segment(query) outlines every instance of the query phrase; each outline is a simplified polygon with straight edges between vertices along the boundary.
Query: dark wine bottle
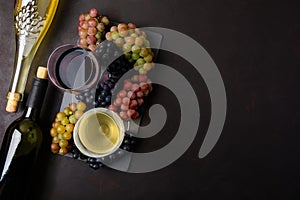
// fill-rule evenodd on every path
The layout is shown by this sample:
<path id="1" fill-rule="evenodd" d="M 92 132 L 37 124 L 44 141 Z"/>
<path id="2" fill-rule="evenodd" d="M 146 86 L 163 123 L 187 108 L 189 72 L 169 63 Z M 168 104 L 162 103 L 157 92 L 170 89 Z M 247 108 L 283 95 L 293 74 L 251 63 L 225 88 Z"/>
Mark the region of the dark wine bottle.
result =
<path id="1" fill-rule="evenodd" d="M 43 67 L 39 67 L 37 73 L 37 77 L 34 78 L 23 115 L 12 123 L 7 129 L 5 133 L 0 152 L 0 200 L 22 200 L 28 198 L 28 191 L 30 187 L 30 183 L 33 177 L 34 168 L 37 156 L 42 140 L 42 131 L 37 123 L 48 84 L 47 75 L 47 69 Z"/>

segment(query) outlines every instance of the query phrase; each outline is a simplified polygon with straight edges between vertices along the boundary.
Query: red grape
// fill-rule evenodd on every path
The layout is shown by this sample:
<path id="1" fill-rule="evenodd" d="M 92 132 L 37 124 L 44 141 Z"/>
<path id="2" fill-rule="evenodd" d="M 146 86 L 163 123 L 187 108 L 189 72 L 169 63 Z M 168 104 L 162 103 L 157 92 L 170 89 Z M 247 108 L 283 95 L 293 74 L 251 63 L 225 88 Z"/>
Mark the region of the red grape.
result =
<path id="1" fill-rule="evenodd" d="M 130 104 L 130 98 L 129 97 L 125 97 L 122 99 L 122 103 L 127 106 Z"/>
<path id="2" fill-rule="evenodd" d="M 119 97 L 118 96 L 114 102 L 115 107 L 116 106 L 120 106 L 122 102 L 122 99 Z"/>
<path id="3" fill-rule="evenodd" d="M 96 8 L 91 8 L 89 12 L 89 14 L 91 17 L 95 17 L 98 16 L 98 12 Z"/>
<path id="4" fill-rule="evenodd" d="M 124 90 L 120 90 L 122 91 L 119 91 L 118 95 L 120 98 L 124 98 L 127 94 L 128 93 Z"/>
<path id="5" fill-rule="evenodd" d="M 127 111 L 129 108 L 129 106 L 124 104 L 121 104 L 121 107 L 120 107 L 122 111 Z"/>

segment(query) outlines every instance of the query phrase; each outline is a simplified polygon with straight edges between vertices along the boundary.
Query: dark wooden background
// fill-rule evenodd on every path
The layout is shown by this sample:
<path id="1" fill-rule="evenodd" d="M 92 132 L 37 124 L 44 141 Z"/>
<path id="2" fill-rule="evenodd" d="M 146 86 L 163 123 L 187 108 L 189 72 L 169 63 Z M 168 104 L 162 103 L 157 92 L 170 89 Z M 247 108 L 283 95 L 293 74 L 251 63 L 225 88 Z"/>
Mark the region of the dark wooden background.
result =
<path id="1" fill-rule="evenodd" d="M 47 95 L 41 122 L 46 138 L 41 152 L 40 167 L 35 176 L 35 183 L 32 189 L 35 193 L 35 199 L 44 200 L 95 199 L 298 199 L 300 186 L 299 179 L 300 160 L 299 147 L 300 133 L 299 82 L 298 78 L 300 70 L 300 3 L 296 1 L 226 0 L 222 1 L 212 0 L 86 0 L 61 0 L 54 21 L 33 62 L 30 81 L 37 66 L 46 64 L 50 53 L 59 45 L 70 43 L 74 44 L 77 39 L 76 31 L 78 16 L 94 7 L 115 21 L 134 22 L 140 26 L 162 27 L 177 30 L 191 37 L 204 47 L 216 63 L 224 81 L 228 100 L 228 108 L 226 122 L 221 136 L 213 151 L 206 157 L 200 160 L 197 156 L 209 123 L 210 111 L 210 103 L 208 91 L 200 75 L 192 76 L 193 72 L 192 67 L 184 60 L 167 52 L 161 52 L 159 58 L 160 62 L 176 68 L 189 78 L 200 102 L 201 114 L 200 128 L 194 142 L 181 158 L 169 166 L 158 171 L 142 174 L 133 174 L 121 172 L 106 168 L 93 170 L 84 163 L 72 159 L 51 154 L 49 148 L 50 142 L 48 132 L 55 113 L 59 108 L 57 103 L 62 93 L 50 85 Z M 22 111 L 15 114 L 5 113 L 6 97 L 12 72 L 14 52 L 13 1 L 0 0 L 0 111 L 0 142 L 7 127 Z M 157 101 L 168 102 L 158 89 L 153 96 Z M 172 100 L 169 101 L 172 109 Z"/>

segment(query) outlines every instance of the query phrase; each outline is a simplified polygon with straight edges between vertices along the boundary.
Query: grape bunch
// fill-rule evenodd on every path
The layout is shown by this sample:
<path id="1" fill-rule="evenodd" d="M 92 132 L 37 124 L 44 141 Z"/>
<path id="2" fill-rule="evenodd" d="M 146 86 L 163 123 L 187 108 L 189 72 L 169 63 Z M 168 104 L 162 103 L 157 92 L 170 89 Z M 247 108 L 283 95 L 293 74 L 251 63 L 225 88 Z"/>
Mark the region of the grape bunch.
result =
<path id="1" fill-rule="evenodd" d="M 91 8 L 89 12 L 90 13 L 82 14 L 79 17 L 78 30 L 78 34 L 80 38 L 78 42 L 78 46 L 93 51 L 96 49 L 98 44 L 103 41 L 105 34 L 105 28 L 109 23 L 109 19 L 105 16 L 99 16 L 98 12 L 95 8 Z"/>
<path id="2" fill-rule="evenodd" d="M 63 112 L 57 112 L 55 120 L 52 124 L 52 128 L 50 130 L 50 134 L 52 137 L 51 151 L 56 154 L 57 153 L 61 154 L 59 155 L 64 155 L 68 153 L 72 148 L 71 141 L 74 128 L 75 124 L 77 121 L 83 114 L 86 109 L 86 104 L 83 102 L 78 102 L 77 104 L 75 103 L 70 103 L 68 107 L 64 108 Z"/>
<path id="3" fill-rule="evenodd" d="M 107 70 L 103 74 L 101 79 L 95 88 L 75 96 L 78 100 L 86 102 L 89 105 L 96 107 L 107 107 L 111 102 L 111 95 L 112 95 L 111 91 L 114 89 L 115 85 L 122 76 L 124 74 L 133 67 L 132 65 L 125 57 L 115 44 L 111 41 L 106 41 L 101 43 L 95 52 L 100 59 L 103 66 Z"/>
<path id="4" fill-rule="evenodd" d="M 150 47 L 150 43 L 146 37 L 146 33 L 138 28 L 136 28 L 136 25 L 132 23 L 124 24 L 126 23 L 121 23 L 116 26 L 112 26 L 109 32 L 107 32 L 105 36 L 108 41 L 112 41 L 123 51 L 125 58 L 133 64 L 135 70 L 139 71 L 140 74 L 145 74 L 154 67 L 153 59 L 154 55 Z"/>
<path id="5" fill-rule="evenodd" d="M 152 87 L 151 80 L 145 75 L 140 74 L 138 75 L 134 75 L 129 79 L 124 80 L 123 89 L 118 92 L 116 97 L 112 104 L 108 107 L 109 109 L 118 113 L 121 118 L 125 121 L 129 121 L 131 119 L 137 119 L 139 116 L 138 108 L 140 108 L 144 102 L 144 97 L 148 96 L 151 91 L 152 91 Z"/>

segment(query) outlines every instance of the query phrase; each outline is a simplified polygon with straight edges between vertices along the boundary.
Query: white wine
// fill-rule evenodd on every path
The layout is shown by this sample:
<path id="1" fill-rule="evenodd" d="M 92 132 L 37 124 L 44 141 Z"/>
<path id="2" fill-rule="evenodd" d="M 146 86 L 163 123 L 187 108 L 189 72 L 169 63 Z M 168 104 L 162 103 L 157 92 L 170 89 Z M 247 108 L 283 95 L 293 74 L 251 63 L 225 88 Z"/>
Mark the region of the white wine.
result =
<path id="1" fill-rule="evenodd" d="M 23 115 L 9 126 L 5 133 L 0 152 L 0 200 L 14 200 L 27 199 L 27 194 L 30 184 L 31 179 L 32 181 L 34 167 L 37 156 L 42 140 L 42 132 L 37 122 L 39 116 L 39 112 L 42 105 L 48 84 L 47 77 L 47 69 L 39 66 L 37 78 L 34 79 L 31 90 L 27 101 L 25 110 Z"/>
<path id="2" fill-rule="evenodd" d="M 18 107 L 19 102 L 23 99 L 23 95 L 25 88 L 28 76 L 31 63 L 37 50 L 39 46 L 46 34 L 54 17 L 58 4 L 59 0 L 16 0 L 14 13 L 15 19 L 16 50 L 13 73 L 10 84 L 10 88 L 7 96 L 8 100 L 7 104 L 6 111 L 11 112 L 16 112 Z"/>
<path id="3" fill-rule="evenodd" d="M 119 140 L 119 128 L 116 123 L 111 117 L 104 113 L 90 113 L 81 120 L 79 127 L 79 137 L 82 143 L 86 148 L 95 153 L 100 154 L 104 154 L 110 152 L 117 144 Z"/>

